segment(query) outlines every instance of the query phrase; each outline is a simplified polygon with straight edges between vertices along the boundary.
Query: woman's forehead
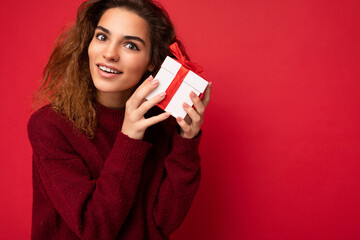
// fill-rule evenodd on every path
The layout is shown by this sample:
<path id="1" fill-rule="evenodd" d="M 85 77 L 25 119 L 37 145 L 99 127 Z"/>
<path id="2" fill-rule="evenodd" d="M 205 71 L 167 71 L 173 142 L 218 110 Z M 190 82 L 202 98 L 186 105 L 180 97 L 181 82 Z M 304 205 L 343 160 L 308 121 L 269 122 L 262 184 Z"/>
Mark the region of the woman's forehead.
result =
<path id="1" fill-rule="evenodd" d="M 111 8 L 104 12 L 99 21 L 97 25 L 109 30 L 110 34 L 118 36 L 125 35 L 137 36 L 145 40 L 145 41 L 149 41 L 149 34 L 148 25 L 145 19 L 136 14 L 136 13 L 126 9 L 120 8 Z"/>

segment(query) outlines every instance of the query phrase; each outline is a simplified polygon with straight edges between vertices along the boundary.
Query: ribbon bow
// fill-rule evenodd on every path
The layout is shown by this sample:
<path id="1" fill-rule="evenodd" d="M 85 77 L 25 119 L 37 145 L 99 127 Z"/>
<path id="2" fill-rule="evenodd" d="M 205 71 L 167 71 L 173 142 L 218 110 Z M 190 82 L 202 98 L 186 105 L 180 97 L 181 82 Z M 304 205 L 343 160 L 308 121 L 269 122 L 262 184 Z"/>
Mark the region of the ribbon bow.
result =
<path id="1" fill-rule="evenodd" d="M 170 49 L 174 56 L 177 58 L 178 62 L 188 69 L 191 70 L 196 73 L 199 74 L 203 72 L 204 72 L 203 68 L 199 65 L 195 63 L 188 61 L 184 55 L 182 53 L 179 47 L 177 42 L 174 42 L 174 43 L 170 45 Z"/>

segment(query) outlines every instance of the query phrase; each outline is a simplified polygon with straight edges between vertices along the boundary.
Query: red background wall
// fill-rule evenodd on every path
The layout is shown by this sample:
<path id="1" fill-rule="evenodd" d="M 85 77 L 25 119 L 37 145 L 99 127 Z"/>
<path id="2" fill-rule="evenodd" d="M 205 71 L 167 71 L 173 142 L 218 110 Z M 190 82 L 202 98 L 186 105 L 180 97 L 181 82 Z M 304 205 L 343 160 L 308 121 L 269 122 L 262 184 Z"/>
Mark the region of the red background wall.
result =
<path id="1" fill-rule="evenodd" d="M 257 239 L 317 239 L 360 239 L 360 113 L 359 109 L 360 69 L 360 2 L 356 0 L 333 1 L 292 0 L 274 1 L 257 0 L 249 1 L 227 0 L 221 1 L 161 0 L 169 12 L 181 37 L 194 61 L 200 63 L 206 70 L 206 78 L 213 83 L 213 95 L 206 114 L 203 139 L 201 147 L 203 176 L 201 186 L 190 211 L 182 226 L 173 235 L 173 239 Z M 0 18 L 1 22 L 0 121 L 0 146 L 1 150 L 0 171 L 0 239 L 29 239 L 30 230 L 32 193 L 31 184 L 31 149 L 27 139 L 26 124 L 31 112 L 31 94 L 36 88 L 56 37 L 64 26 L 74 20 L 77 7 L 82 0 L 48 1 L 2 1 Z"/>

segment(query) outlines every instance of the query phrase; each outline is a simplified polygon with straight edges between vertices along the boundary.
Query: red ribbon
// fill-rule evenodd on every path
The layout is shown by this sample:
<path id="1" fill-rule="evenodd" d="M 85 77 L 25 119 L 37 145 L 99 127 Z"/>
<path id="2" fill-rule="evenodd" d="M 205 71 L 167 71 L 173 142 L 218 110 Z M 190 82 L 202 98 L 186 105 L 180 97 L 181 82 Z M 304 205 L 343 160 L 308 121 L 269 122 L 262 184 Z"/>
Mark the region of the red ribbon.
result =
<path id="1" fill-rule="evenodd" d="M 170 45 L 170 49 L 173 54 L 177 59 L 180 64 L 181 64 L 186 68 L 198 74 L 199 74 L 203 72 L 203 68 L 202 67 L 195 63 L 193 63 L 187 60 L 186 58 L 182 53 L 176 41 L 175 43 L 174 43 Z"/>
<path id="2" fill-rule="evenodd" d="M 176 92 L 180 86 L 182 82 L 190 70 L 198 74 L 202 72 L 203 72 L 203 68 L 200 66 L 187 60 L 185 56 L 182 53 L 176 41 L 175 43 L 174 43 L 170 45 L 170 49 L 174 56 L 176 57 L 178 62 L 182 65 L 173 80 L 168 87 L 166 91 L 166 95 L 164 99 L 164 100 L 157 104 L 158 106 L 164 110 L 167 106 Z"/>

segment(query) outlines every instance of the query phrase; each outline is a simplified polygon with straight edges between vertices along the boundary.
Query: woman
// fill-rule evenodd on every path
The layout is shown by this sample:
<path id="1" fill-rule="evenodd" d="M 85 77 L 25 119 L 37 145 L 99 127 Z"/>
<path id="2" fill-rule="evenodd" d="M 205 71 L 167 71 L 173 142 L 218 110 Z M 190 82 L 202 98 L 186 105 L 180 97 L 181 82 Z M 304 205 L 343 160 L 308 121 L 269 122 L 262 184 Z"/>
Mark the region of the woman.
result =
<path id="1" fill-rule="evenodd" d="M 168 239 L 169 235 L 180 225 L 189 209 L 194 196 L 198 188 L 200 179 L 200 160 L 198 152 L 201 125 L 205 108 L 210 98 L 210 87 L 205 92 L 203 100 L 190 94 L 195 108 L 183 104 L 190 120 L 176 119 L 179 128 L 168 113 L 162 113 L 154 106 L 165 97 L 164 92 L 146 102 L 144 98 L 157 87 L 158 81 L 150 75 L 157 71 L 166 55 L 170 55 L 169 45 L 177 41 L 173 26 L 166 13 L 162 8 L 150 1 L 144 0 L 114 0 L 112 1 L 87 1 L 79 7 L 76 24 L 60 37 L 52 53 L 44 72 L 44 82 L 40 88 L 38 96 L 40 100 L 48 99 L 49 103 L 34 113 L 29 120 L 28 129 L 29 138 L 33 148 L 33 200 L 32 239 Z"/>

